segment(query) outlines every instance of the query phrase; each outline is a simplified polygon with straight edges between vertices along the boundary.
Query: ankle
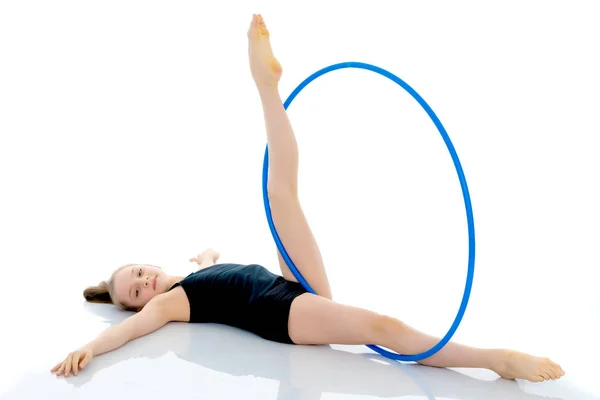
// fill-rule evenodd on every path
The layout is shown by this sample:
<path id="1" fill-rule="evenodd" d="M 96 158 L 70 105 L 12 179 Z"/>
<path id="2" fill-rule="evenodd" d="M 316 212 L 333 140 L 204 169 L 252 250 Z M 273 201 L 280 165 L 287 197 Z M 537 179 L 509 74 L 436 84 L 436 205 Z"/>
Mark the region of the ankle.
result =
<path id="1" fill-rule="evenodd" d="M 509 352 L 504 349 L 494 349 L 489 351 L 488 364 L 487 368 L 496 372 L 504 370 L 506 367 L 506 363 L 509 356 Z"/>
<path id="2" fill-rule="evenodd" d="M 280 101 L 280 99 L 279 88 L 277 83 L 273 84 L 257 84 L 257 89 L 261 98 L 261 99 L 266 100 L 264 99 L 279 98 Z"/>

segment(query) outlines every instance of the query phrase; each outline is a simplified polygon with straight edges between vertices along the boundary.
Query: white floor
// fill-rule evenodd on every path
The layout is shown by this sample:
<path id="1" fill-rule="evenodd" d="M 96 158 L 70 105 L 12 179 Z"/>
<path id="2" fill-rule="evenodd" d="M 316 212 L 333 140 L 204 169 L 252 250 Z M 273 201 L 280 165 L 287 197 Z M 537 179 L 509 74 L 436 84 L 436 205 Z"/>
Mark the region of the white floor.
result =
<path id="1" fill-rule="evenodd" d="M 585 328 L 582 336 L 571 333 L 579 342 L 563 341 L 553 354 L 563 354 L 560 361 L 568 374 L 559 381 L 537 384 L 499 379 L 493 372 L 484 370 L 449 370 L 389 362 L 363 346 L 291 346 L 266 341 L 240 330 L 220 325 L 173 323 L 154 333 L 134 341 L 115 351 L 95 358 L 88 368 L 75 377 L 57 378 L 48 371 L 76 343 L 89 341 L 103 326 L 121 321 L 130 314 L 110 306 L 89 304 L 76 304 L 79 313 L 69 307 L 56 307 L 56 319 L 41 319 L 42 324 L 32 319 L 22 319 L 20 330 L 9 330 L 8 347 L 3 352 L 3 377 L 0 381 L 0 399 L 92 399 L 129 398 L 159 399 L 171 395 L 178 398 L 219 399 L 331 399 L 349 398 L 366 399 L 386 398 L 409 399 L 458 399 L 463 400 L 492 399 L 530 400 L 553 399 L 576 400 L 599 399 L 600 385 L 595 378 L 593 361 L 581 355 L 599 333 L 592 322 L 582 325 L 592 314 L 570 313 L 578 317 L 564 322 L 579 321 L 578 329 Z M 39 336 L 55 339 L 56 347 L 34 340 Z"/>

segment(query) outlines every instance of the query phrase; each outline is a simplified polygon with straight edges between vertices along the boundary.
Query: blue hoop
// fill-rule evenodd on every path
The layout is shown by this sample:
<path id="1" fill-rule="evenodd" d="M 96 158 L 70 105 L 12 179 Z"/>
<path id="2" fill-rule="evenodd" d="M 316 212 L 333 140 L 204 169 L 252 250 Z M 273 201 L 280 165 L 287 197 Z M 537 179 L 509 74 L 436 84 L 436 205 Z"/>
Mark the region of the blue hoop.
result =
<path id="1" fill-rule="evenodd" d="M 451 339 L 458 327 L 465 313 L 472 287 L 474 271 L 475 246 L 474 223 L 470 197 L 467 185 L 461 165 L 453 145 L 441 123 L 433 111 L 421 96 L 407 84 L 395 75 L 383 69 L 373 65 L 357 62 L 346 62 L 332 65 L 315 72 L 301 83 L 290 95 L 283 105 L 286 110 L 303 88 L 318 77 L 334 70 L 345 68 L 360 68 L 375 72 L 392 80 L 409 92 L 419 103 L 428 114 L 438 129 L 444 140 L 452 158 L 460 181 L 467 215 L 469 239 L 469 252 L 468 271 L 464 295 L 457 315 L 450 329 L 437 345 L 425 352 L 413 355 L 403 355 L 387 351 L 375 345 L 366 345 L 372 350 L 388 358 L 401 361 L 419 361 L 430 357 L 436 353 Z M 267 191 L 268 175 L 268 144 L 264 155 L 263 173 L 263 196 L 266 214 L 270 229 L 277 246 L 284 260 L 298 281 L 308 292 L 316 294 L 300 273 L 287 253 L 281 241 L 273 223 Z"/>

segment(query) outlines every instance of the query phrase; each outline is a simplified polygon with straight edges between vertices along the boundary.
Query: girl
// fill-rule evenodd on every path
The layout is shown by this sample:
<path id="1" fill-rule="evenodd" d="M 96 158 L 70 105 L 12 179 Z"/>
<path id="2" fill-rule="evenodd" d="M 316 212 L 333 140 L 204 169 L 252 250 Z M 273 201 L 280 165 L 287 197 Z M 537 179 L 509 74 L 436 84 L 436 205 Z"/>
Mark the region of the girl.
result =
<path id="1" fill-rule="evenodd" d="M 71 353 L 51 370 L 59 375 L 76 374 L 90 363 L 93 357 L 116 349 L 129 341 L 155 331 L 170 321 L 207 322 L 227 324 L 250 331 L 266 339 L 291 344 L 376 344 L 403 354 L 417 354 L 432 348 L 440 339 L 422 333 L 396 319 L 367 310 L 333 302 L 330 287 L 319 249 L 303 213 L 298 197 L 298 150 L 294 134 L 278 92 L 278 83 L 283 70 L 271 50 L 269 34 L 261 15 L 254 15 L 248 31 L 250 69 L 263 106 L 270 160 L 268 190 L 273 220 L 291 258 L 318 295 L 309 294 L 297 281 L 278 253 L 281 276 L 273 274 L 260 265 L 215 264 L 220 255 L 210 249 L 192 260 L 200 263 L 200 269 L 186 277 L 172 276 L 154 265 L 126 265 L 115 271 L 109 281 L 85 290 L 84 295 L 88 301 L 112 303 L 122 308 L 138 312 L 122 323 L 109 327 L 90 343 Z M 507 380 L 519 378 L 537 382 L 559 378 L 565 374 L 561 367 L 550 360 L 504 349 L 478 349 L 450 342 L 437 353 L 418 363 L 429 366 L 491 369 Z"/>

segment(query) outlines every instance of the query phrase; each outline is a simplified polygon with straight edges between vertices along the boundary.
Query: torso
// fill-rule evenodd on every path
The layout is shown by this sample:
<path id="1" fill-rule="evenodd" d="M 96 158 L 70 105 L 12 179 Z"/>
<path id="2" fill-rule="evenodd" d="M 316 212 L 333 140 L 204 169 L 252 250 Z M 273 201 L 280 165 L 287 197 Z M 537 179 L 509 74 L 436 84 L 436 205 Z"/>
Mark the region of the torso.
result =
<path id="1" fill-rule="evenodd" d="M 258 264 L 243 265 L 239 264 L 216 264 L 190 274 L 174 285 L 167 293 L 163 294 L 167 302 L 171 320 L 186 322 L 214 322 L 238 325 L 243 319 L 253 301 L 271 288 L 284 281 L 283 277 L 274 274 Z"/>
<path id="2" fill-rule="evenodd" d="M 260 265 L 218 264 L 192 273 L 175 284 L 168 292 L 161 295 L 165 312 L 171 321 L 218 323 L 232 326 L 246 330 L 267 339 L 289 344 L 293 343 L 288 331 L 289 314 L 293 300 L 307 292 L 300 283 L 288 281 L 283 277 L 272 273 Z"/>

